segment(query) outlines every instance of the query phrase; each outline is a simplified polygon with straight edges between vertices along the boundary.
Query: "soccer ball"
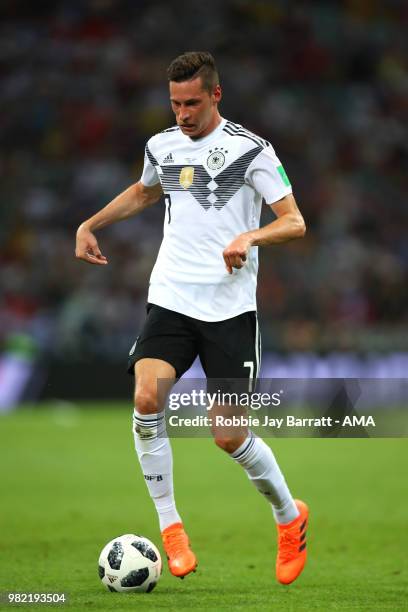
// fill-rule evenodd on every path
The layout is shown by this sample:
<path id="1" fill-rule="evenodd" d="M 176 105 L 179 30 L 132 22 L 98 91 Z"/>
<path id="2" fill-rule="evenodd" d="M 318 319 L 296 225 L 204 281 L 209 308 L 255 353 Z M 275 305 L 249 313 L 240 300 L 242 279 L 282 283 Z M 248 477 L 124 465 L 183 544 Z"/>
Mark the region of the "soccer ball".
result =
<path id="1" fill-rule="evenodd" d="M 151 592 L 159 580 L 162 570 L 162 561 L 159 551 L 151 541 L 144 537 L 132 534 L 125 534 L 109 542 L 102 550 L 99 558 L 98 569 L 100 579 L 107 589 L 113 592 Z"/>

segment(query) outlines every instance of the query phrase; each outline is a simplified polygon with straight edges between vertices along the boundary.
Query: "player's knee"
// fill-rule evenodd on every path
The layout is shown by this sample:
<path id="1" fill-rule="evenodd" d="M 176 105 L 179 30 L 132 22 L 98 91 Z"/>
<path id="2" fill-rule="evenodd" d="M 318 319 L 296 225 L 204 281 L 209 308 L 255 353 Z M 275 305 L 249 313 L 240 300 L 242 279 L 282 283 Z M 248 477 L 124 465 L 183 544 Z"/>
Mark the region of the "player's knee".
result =
<path id="1" fill-rule="evenodd" d="M 160 409 L 158 405 L 158 400 L 156 390 L 143 388 L 141 389 L 136 389 L 134 398 L 136 410 L 141 414 L 146 414 L 157 413 Z"/>
<path id="2" fill-rule="evenodd" d="M 236 437 L 232 436 L 219 436 L 215 435 L 214 440 L 215 444 L 221 449 L 230 454 L 234 452 L 240 445 L 240 439 Z"/>

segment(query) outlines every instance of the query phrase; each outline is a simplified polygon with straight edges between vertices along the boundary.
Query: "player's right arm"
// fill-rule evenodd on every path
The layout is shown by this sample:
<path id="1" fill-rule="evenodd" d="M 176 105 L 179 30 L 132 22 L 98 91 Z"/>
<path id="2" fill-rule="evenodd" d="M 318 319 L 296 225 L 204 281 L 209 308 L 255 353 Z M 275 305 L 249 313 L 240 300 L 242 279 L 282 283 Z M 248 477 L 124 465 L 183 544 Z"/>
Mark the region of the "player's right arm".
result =
<path id="1" fill-rule="evenodd" d="M 94 232 L 102 228 L 135 215 L 157 202 L 161 197 L 163 192 L 160 183 L 150 186 L 145 185 L 140 181 L 131 186 L 116 197 L 102 209 L 79 226 L 76 237 L 76 247 L 75 254 L 77 258 L 93 264 L 104 265 L 108 263 L 107 258 L 101 254 Z"/>

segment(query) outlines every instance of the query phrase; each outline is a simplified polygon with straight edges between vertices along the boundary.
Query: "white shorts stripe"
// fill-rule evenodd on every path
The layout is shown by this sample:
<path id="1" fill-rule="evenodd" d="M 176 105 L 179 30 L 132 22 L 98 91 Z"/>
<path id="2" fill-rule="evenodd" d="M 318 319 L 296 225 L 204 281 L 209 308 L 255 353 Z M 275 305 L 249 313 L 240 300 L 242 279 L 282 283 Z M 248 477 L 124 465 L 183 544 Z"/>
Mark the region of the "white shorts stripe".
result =
<path id="1" fill-rule="evenodd" d="M 260 354 L 261 340 L 260 336 L 258 320 L 257 313 L 255 313 L 256 317 L 256 325 L 255 346 L 256 366 L 255 381 L 255 385 L 259 375 L 260 363 Z"/>

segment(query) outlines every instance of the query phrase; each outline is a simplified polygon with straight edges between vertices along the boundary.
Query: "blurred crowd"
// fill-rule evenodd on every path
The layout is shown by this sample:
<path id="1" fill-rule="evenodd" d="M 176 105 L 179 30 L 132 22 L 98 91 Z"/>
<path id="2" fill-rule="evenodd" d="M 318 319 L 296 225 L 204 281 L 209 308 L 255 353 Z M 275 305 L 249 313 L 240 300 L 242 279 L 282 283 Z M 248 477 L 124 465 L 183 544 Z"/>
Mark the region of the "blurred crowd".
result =
<path id="1" fill-rule="evenodd" d="M 95 358 L 114 360 L 123 359 L 134 340 L 144 316 L 148 279 L 161 240 L 164 206 L 161 202 L 136 218 L 101 231 L 98 238 L 109 267 L 90 266 L 74 259 L 75 231 L 79 223 L 107 203 L 116 194 L 140 178 L 145 141 L 153 134 L 175 123 L 169 107 L 165 69 L 172 59 L 185 50 L 211 50 L 217 61 L 224 93 L 220 114 L 271 141 L 287 171 L 309 230 L 302 241 L 262 250 L 258 298 L 265 348 L 279 351 L 408 350 L 407 334 L 408 274 L 407 206 L 408 180 L 408 91 L 407 52 L 408 4 L 400 0 L 360 0 L 315 2 L 192 0 L 186 5 L 164 1 L 107 0 L 30 2 L 3 0 L 0 7 L 0 346 L 13 331 L 29 335 L 43 352 L 71 360 Z M 263 223 L 273 220 L 271 211 L 265 206 Z"/>

